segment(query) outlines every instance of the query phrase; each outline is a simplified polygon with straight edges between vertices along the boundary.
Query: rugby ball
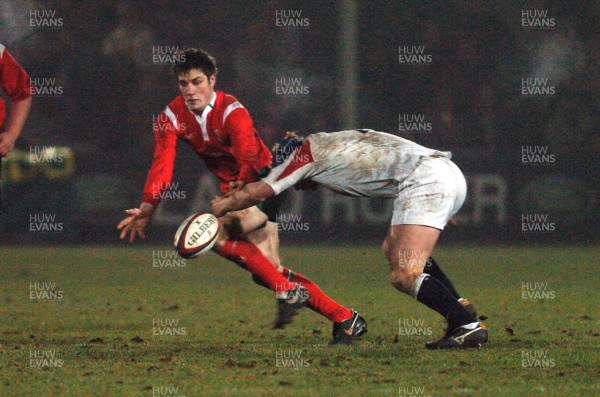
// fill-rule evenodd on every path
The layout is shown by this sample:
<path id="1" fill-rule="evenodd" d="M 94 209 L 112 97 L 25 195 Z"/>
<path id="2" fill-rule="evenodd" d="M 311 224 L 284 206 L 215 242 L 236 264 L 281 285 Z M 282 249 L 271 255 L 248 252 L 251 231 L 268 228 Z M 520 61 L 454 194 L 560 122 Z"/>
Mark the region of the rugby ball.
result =
<path id="1" fill-rule="evenodd" d="M 219 227 L 219 223 L 217 219 L 214 215 L 206 213 L 199 213 L 191 216 L 184 220 L 180 225 L 174 237 L 174 245 L 179 255 L 184 258 L 189 259 L 202 255 L 212 249 L 217 239 Z"/>

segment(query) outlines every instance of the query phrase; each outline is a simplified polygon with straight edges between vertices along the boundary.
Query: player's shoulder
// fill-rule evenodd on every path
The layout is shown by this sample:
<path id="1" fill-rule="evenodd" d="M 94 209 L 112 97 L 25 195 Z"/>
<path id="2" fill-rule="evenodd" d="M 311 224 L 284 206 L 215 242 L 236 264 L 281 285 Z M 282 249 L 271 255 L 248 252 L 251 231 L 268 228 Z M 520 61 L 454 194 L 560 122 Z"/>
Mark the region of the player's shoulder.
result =
<path id="1" fill-rule="evenodd" d="M 239 108 L 243 108 L 245 109 L 241 102 L 237 98 L 232 95 L 225 93 L 221 91 L 215 91 L 217 95 L 217 101 L 219 110 L 220 109 L 225 113 L 232 110 Z"/>
<path id="2" fill-rule="evenodd" d="M 245 117 L 249 116 L 249 112 L 247 110 L 238 99 L 231 95 L 220 91 L 215 91 L 217 94 L 217 107 L 222 116 L 223 125 L 229 117 Z M 244 111 L 233 112 L 238 109 L 242 109 Z"/>

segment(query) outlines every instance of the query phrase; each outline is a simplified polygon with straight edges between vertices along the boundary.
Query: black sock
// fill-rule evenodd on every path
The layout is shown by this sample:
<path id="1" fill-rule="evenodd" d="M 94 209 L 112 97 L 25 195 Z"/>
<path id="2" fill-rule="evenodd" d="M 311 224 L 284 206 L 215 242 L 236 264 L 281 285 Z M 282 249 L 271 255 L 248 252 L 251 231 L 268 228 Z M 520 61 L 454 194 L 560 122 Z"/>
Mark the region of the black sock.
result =
<path id="1" fill-rule="evenodd" d="M 469 314 L 461 304 L 455 299 L 447 288 L 439 281 L 430 275 L 423 273 L 417 280 L 421 282 L 416 295 L 416 299 L 420 302 L 439 313 L 448 320 L 449 325 L 449 329 L 453 329 L 457 327 L 478 321 Z"/>
<path id="2" fill-rule="evenodd" d="M 453 295 L 455 299 L 459 299 L 461 297 L 456 290 L 451 282 L 441 269 L 433 258 L 429 257 L 427 261 L 423 272 L 429 274 L 443 284 L 449 291 Z"/>

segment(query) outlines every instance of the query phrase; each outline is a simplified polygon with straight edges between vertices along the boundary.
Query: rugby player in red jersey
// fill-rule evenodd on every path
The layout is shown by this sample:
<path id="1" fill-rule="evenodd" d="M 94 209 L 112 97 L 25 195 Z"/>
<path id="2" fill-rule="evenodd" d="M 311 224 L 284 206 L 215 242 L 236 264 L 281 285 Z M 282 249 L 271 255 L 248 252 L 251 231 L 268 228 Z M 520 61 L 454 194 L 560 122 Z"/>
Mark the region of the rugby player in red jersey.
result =
<path id="1" fill-rule="evenodd" d="M 129 233 L 129 241 L 133 242 L 137 236 L 145 237 L 144 231 L 160 201 L 161 193 L 170 187 L 176 153 L 177 140 L 181 139 L 191 147 L 205 163 L 207 167 L 219 180 L 222 193 L 227 194 L 259 179 L 259 173 L 270 166 L 273 157 L 258 135 L 248 112 L 234 97 L 215 89 L 217 70 L 215 59 L 205 51 L 190 48 L 181 54 L 182 61 L 173 66 L 181 95 L 175 98 L 160 115 L 154 126 L 156 143 L 154 157 L 145 185 L 140 207 L 124 211 L 129 215 L 116 226 L 122 230 L 119 238 L 124 239 Z M 334 332 L 334 343 L 350 344 L 352 338 L 366 332 L 366 322 L 355 311 L 348 309 L 329 298 L 317 285 L 307 278 L 282 266 L 278 256 L 278 241 L 276 224 L 269 221 L 267 215 L 254 206 L 243 210 L 230 213 L 219 219 L 221 227 L 219 237 L 213 249 L 217 253 L 251 272 L 255 281 L 275 292 L 278 304 L 278 313 L 274 328 L 282 328 L 289 323 L 299 308 L 306 305 L 334 322 L 334 331 L 344 330 L 348 332 Z"/>
<path id="2" fill-rule="evenodd" d="M 451 218 L 461 208 L 466 196 L 466 182 L 459 168 L 450 160 L 451 153 L 430 149 L 394 135 L 370 130 L 350 130 L 337 132 L 312 134 L 299 143 L 286 161 L 272 170 L 262 181 L 248 184 L 227 197 L 217 197 L 210 202 L 216 216 L 258 204 L 292 187 L 309 188 L 320 184 L 336 192 L 350 196 L 387 198 L 395 200 L 390 228 L 382 247 L 390 266 L 392 283 L 395 288 L 409 295 L 440 314 L 449 322 L 446 335 L 438 341 L 425 344 L 428 349 L 442 349 L 480 347 L 488 341 L 488 332 L 484 324 L 478 321 L 473 307 L 465 300 L 460 298 L 449 280 L 431 257 L 439 235 Z"/>
<path id="3" fill-rule="evenodd" d="M 30 79 L 28 75 L 25 71 L 4 46 L 0 43 L 0 86 L 8 97 L 11 103 L 9 113 L 8 122 L 5 129 L 5 119 L 6 113 L 3 99 L 0 97 L 0 157 L 7 157 L 13 149 L 16 141 L 20 134 L 29 113 L 32 99 L 31 96 Z"/>

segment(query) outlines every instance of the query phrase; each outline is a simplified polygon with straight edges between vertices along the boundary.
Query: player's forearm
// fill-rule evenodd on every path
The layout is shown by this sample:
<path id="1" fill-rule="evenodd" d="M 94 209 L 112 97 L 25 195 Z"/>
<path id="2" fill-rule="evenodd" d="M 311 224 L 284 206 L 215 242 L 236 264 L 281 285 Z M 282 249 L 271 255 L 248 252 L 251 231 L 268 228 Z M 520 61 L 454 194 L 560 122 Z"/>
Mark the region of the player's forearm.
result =
<path id="1" fill-rule="evenodd" d="M 225 207 L 227 212 L 240 210 L 248 208 L 261 203 L 265 198 L 256 197 L 251 194 L 248 190 L 248 184 L 247 186 L 235 193 L 227 199 L 227 203 Z"/>
<path id="2" fill-rule="evenodd" d="M 13 136 L 15 140 L 18 138 L 26 121 L 31 106 L 32 98 L 28 96 L 28 98 L 16 102 L 12 102 L 10 106 L 10 113 L 8 121 L 6 130 L 5 132 Z"/>
<path id="3" fill-rule="evenodd" d="M 268 198 L 272 197 L 275 194 L 271 186 L 262 181 L 249 184 L 229 197 L 226 205 L 227 211 L 234 211 L 248 208 L 261 203 Z"/>

